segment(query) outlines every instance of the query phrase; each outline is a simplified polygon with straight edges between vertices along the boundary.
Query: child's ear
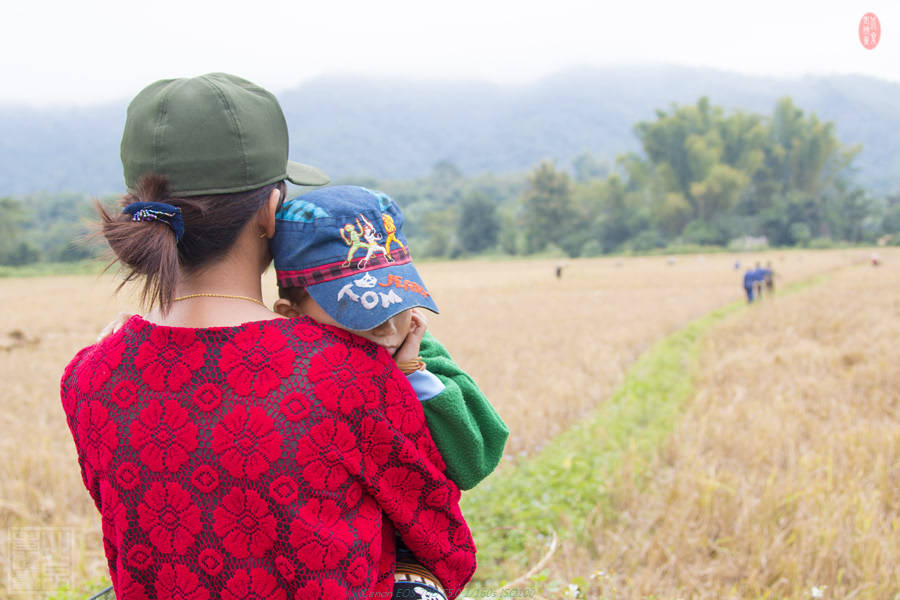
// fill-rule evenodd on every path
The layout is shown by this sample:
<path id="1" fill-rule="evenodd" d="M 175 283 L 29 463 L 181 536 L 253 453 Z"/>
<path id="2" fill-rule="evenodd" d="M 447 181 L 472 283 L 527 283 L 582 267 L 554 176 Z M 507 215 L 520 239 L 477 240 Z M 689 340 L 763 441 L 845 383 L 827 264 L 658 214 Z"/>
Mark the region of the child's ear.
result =
<path id="1" fill-rule="evenodd" d="M 274 312 L 284 317 L 293 318 L 301 315 L 302 314 L 288 299 L 281 298 L 276 301 L 273 307 Z"/>

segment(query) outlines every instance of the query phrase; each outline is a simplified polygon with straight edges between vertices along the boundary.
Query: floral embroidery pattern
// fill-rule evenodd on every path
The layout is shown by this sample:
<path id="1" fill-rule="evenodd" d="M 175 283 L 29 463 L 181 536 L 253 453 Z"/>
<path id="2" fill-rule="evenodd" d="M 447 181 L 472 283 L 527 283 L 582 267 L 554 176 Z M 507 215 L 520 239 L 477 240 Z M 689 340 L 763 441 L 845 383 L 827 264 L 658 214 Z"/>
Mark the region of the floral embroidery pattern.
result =
<path id="1" fill-rule="evenodd" d="M 269 493 L 278 504 L 285 505 L 292 503 L 297 499 L 299 490 L 297 484 L 294 479 L 288 476 L 281 476 L 270 483 Z"/>
<path id="2" fill-rule="evenodd" d="M 361 423 L 361 436 L 359 449 L 363 459 L 363 465 L 365 472 L 372 476 L 376 474 L 382 465 L 386 463 L 392 450 L 393 435 L 390 429 L 383 421 L 377 421 L 366 416 Z"/>
<path id="3" fill-rule="evenodd" d="M 219 387 L 212 383 L 207 383 L 198 387 L 194 394 L 194 402 L 199 409 L 206 412 L 210 412 L 216 409 L 222 401 L 222 393 Z"/>
<path id="4" fill-rule="evenodd" d="M 183 554 L 194 541 L 195 535 L 201 530 L 200 510 L 193 502 L 190 495 L 178 483 L 170 482 L 164 485 L 156 481 L 145 495 L 143 501 L 138 507 L 139 524 L 150 540 L 161 552 Z"/>
<path id="5" fill-rule="evenodd" d="M 343 600 L 348 597 L 347 590 L 331 579 L 327 579 L 321 582 L 315 581 L 310 581 L 298 590 L 295 599 L 298 600 Z"/>
<path id="6" fill-rule="evenodd" d="M 308 343 L 315 342 L 322 338 L 323 334 L 320 328 L 311 322 L 304 319 L 299 319 L 291 334 L 298 339 Z"/>
<path id="7" fill-rule="evenodd" d="M 196 337 L 193 331 L 180 328 L 153 328 L 147 341 L 140 347 L 134 360 L 136 366 L 142 370 L 143 381 L 151 389 L 157 391 L 168 390 L 176 393 L 203 364 L 206 347 Z"/>
<path id="8" fill-rule="evenodd" d="M 304 479 L 315 487 L 336 490 L 348 479 L 347 467 L 356 468 L 361 458 L 356 438 L 345 423 L 326 419 L 311 429 L 306 436 L 299 441 L 295 460 L 300 466 Z"/>
<path id="9" fill-rule="evenodd" d="M 264 328 L 260 331 L 248 329 L 242 331 L 223 347 L 218 366 L 226 376 L 226 383 L 239 394 L 247 396 L 252 395 L 262 398 L 281 385 L 282 380 L 292 372 L 295 353 L 289 346 L 284 335 L 274 328 Z"/>
<path id="10" fill-rule="evenodd" d="M 386 387 L 385 402 L 387 406 L 385 411 L 386 415 L 392 424 L 403 433 L 407 435 L 413 434 L 419 431 L 424 425 L 421 413 L 411 409 L 410 404 L 401 392 L 399 386 L 392 380 L 387 380 Z"/>
<path id="11" fill-rule="evenodd" d="M 106 470 L 119 442 L 116 424 L 110 420 L 108 409 L 97 401 L 91 401 L 87 407 L 83 408 L 78 420 L 79 437 L 87 442 L 85 454 L 90 465 L 96 470 Z"/>
<path id="12" fill-rule="evenodd" d="M 118 575 L 118 584 L 117 588 L 118 592 L 123 598 L 127 598 L 130 600 L 147 600 L 146 590 L 144 588 L 141 584 L 133 580 L 127 571 L 125 571 Z"/>
<path id="13" fill-rule="evenodd" d="M 112 542 L 117 543 L 119 537 L 128 529 L 127 512 L 125 507 L 122 503 L 118 494 L 112 486 L 106 480 L 102 480 L 100 484 L 100 495 L 103 508 L 101 520 L 101 525 L 103 536 Z"/>
<path id="14" fill-rule="evenodd" d="M 449 530 L 450 522 L 446 515 L 434 510 L 425 510 L 420 512 L 410 528 L 409 535 L 411 547 L 430 556 L 437 555 L 449 550 Z"/>
<path id="15" fill-rule="evenodd" d="M 314 383 L 316 396 L 322 399 L 323 404 L 328 408 L 348 415 L 368 402 L 375 392 L 368 374 L 371 369 L 366 367 L 366 363 L 371 361 L 361 350 L 338 345 L 327 347 L 311 359 L 308 375 L 310 381 Z"/>
<path id="16" fill-rule="evenodd" d="M 461 589 L 474 569 L 474 544 L 458 508 L 459 491 L 433 466 L 441 461 L 427 431 L 418 402 L 385 351 L 342 331 L 297 318 L 196 331 L 160 327 L 136 317 L 108 339 L 79 353 L 66 370 L 60 390 L 66 417 L 77 448 L 84 482 L 100 511 L 103 545 L 117 594 L 130 600 L 153 598 L 283 600 L 389 596 L 393 582 L 390 569 L 395 526 L 448 589 Z"/>
<path id="17" fill-rule="evenodd" d="M 126 409 L 135 402 L 138 390 L 138 388 L 136 384 L 128 380 L 122 380 L 112 389 L 112 398 L 117 405 L 122 409 Z"/>
<path id="18" fill-rule="evenodd" d="M 222 600 L 287 600 L 284 590 L 280 589 L 275 578 L 262 569 L 254 568 L 249 571 L 243 570 L 237 570 L 227 583 L 222 595 Z"/>
<path id="19" fill-rule="evenodd" d="M 420 475 L 404 467 L 393 467 L 386 470 L 382 478 L 379 482 L 379 488 L 382 494 L 388 499 L 383 505 L 386 512 L 396 524 L 403 524 L 409 522 L 414 516 L 411 507 L 416 506 L 419 496 L 424 485 L 424 481 Z"/>
<path id="20" fill-rule="evenodd" d="M 157 598 L 169 598 L 182 600 L 208 600 L 209 592 L 200 586 L 198 577 L 183 565 L 174 565 L 164 564 L 158 573 L 155 586 Z"/>
<path id="21" fill-rule="evenodd" d="M 211 576 L 215 576 L 222 572 L 224 565 L 221 554 L 212 548 L 207 548 L 198 555 L 198 564 L 202 570 Z"/>
<path id="22" fill-rule="evenodd" d="M 274 428 L 272 420 L 261 407 L 251 407 L 249 411 L 242 405 L 238 405 L 231 413 L 225 415 L 214 428 L 211 446 L 219 456 L 222 464 L 233 477 L 254 480 L 271 467 L 271 463 L 281 455 L 282 435 Z"/>
<path id="23" fill-rule="evenodd" d="M 274 560 L 277 570 L 284 580 L 291 583 L 296 577 L 296 570 L 292 561 L 288 558 L 282 555 L 277 555 Z"/>
<path id="24" fill-rule="evenodd" d="M 270 512 L 267 504 L 255 490 L 234 488 L 222 499 L 222 503 L 214 511 L 214 532 L 222 539 L 222 543 L 226 550 L 238 558 L 245 558 L 251 555 L 258 558 L 263 556 L 272 546 L 276 536 L 276 521 Z"/>
<path id="25" fill-rule="evenodd" d="M 430 437 L 430 435 L 423 435 L 418 439 L 416 444 L 418 452 L 428 458 L 429 462 L 442 472 L 446 471 L 446 466 L 444 461 L 434 442 Z"/>
<path id="26" fill-rule="evenodd" d="M 197 427 L 190 419 L 188 412 L 175 400 L 166 400 L 162 405 L 155 400 L 148 404 L 133 423 L 131 429 L 131 444 L 139 454 L 141 461 L 154 471 L 163 471 L 176 472 L 188 459 L 189 455 L 197 446 Z"/>
<path id="27" fill-rule="evenodd" d="M 76 390 L 74 387 L 66 390 L 61 394 L 61 398 L 64 411 L 71 428 L 71 420 L 74 415 L 74 410 L 77 403 Z"/>
<path id="28" fill-rule="evenodd" d="M 213 492 L 219 485 L 219 476 L 216 470 L 211 466 L 207 464 L 200 464 L 194 471 L 191 477 L 191 482 L 200 492 L 207 493 Z"/>
<path id="29" fill-rule="evenodd" d="M 351 563 L 347 570 L 347 577 L 349 582 L 355 586 L 360 586 L 367 580 L 369 573 L 369 568 L 368 561 L 361 557 L 359 557 Z"/>
<path id="30" fill-rule="evenodd" d="M 121 362 L 124 346 L 120 339 L 111 337 L 105 339 L 90 351 L 84 354 L 84 361 L 81 365 L 78 372 L 77 383 L 79 391 L 85 394 L 98 391 L 109 379 L 113 371 Z"/>
<path id="31" fill-rule="evenodd" d="M 152 553 L 150 548 L 142 544 L 135 544 L 128 552 L 126 560 L 128 565 L 141 570 L 149 568 L 153 564 Z"/>
<path id="32" fill-rule="evenodd" d="M 281 411 L 289 421 L 301 422 L 309 415 L 309 401 L 302 393 L 294 393 L 286 396 L 281 400 L 280 405 Z"/>
<path id="33" fill-rule="evenodd" d="M 346 555 L 354 539 L 353 533 L 348 524 L 340 519 L 340 510 L 334 501 L 313 499 L 298 512 L 298 518 L 291 523 L 290 543 L 298 549 L 298 558 L 307 568 L 317 570 L 334 569 Z"/>
<path id="34" fill-rule="evenodd" d="M 433 571 L 436 576 L 443 581 L 452 580 L 454 573 L 463 573 L 470 572 L 474 569 L 475 563 L 475 559 L 473 554 L 463 551 L 454 551 L 445 558 L 439 560 L 436 565 Z"/>

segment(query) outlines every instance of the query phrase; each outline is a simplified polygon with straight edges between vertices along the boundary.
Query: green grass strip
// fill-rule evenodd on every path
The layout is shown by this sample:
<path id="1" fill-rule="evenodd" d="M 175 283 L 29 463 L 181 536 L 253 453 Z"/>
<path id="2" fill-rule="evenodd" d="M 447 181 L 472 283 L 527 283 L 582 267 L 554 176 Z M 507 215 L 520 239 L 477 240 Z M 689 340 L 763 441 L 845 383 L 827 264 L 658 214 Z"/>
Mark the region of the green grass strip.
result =
<path id="1" fill-rule="evenodd" d="M 534 548 L 541 545 L 540 540 L 552 530 L 562 539 L 578 539 L 588 518 L 597 511 L 608 513 L 611 509 L 606 485 L 616 473 L 627 453 L 649 458 L 674 427 L 681 407 L 691 391 L 693 371 L 703 335 L 716 323 L 746 306 L 743 302 L 735 302 L 690 323 L 684 328 L 660 341 L 638 359 L 627 373 L 623 383 L 593 416 L 553 439 L 537 457 L 487 479 L 463 497 L 463 510 L 479 549 L 478 583 L 495 585 L 520 573 L 535 556 Z"/>
<path id="2" fill-rule="evenodd" d="M 463 510 L 479 550 L 479 568 L 472 583 L 487 586 L 502 584 L 520 575 L 533 564 L 544 547 L 543 540 L 553 530 L 561 540 L 572 540 L 589 547 L 590 521 L 599 514 L 606 518 L 616 518 L 607 486 L 619 473 L 625 459 L 637 459 L 647 464 L 659 446 L 673 431 L 683 406 L 691 393 L 703 337 L 715 325 L 727 317 L 752 306 L 743 301 L 736 301 L 691 322 L 685 327 L 661 340 L 639 358 L 627 372 L 623 383 L 593 415 L 550 441 L 539 455 L 513 467 L 501 469 L 463 497 Z M 825 282 L 828 277 L 820 274 L 776 290 L 776 296 L 796 293 Z M 632 472 L 631 476 L 644 477 L 650 473 Z"/>

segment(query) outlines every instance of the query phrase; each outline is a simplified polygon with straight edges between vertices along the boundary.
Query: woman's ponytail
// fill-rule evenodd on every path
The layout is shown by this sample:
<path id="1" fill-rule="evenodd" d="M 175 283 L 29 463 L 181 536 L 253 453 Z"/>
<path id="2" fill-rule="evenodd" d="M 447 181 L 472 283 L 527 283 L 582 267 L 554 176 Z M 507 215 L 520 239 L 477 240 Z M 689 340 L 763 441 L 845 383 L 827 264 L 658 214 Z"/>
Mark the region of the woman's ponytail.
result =
<path id="1" fill-rule="evenodd" d="M 97 202 L 96 207 L 101 220 L 101 231 L 116 257 L 110 265 L 119 260 L 128 270 L 118 289 L 131 281 L 143 277 L 144 283 L 140 297 L 143 305 L 148 306 L 158 303 L 163 313 L 167 313 L 174 300 L 179 265 L 178 244 L 184 232 L 184 222 L 178 200 L 169 197 L 168 184 L 164 176 L 144 175 L 139 181 L 135 189 L 122 199 L 123 212 L 111 215 Z"/>
<path id="2" fill-rule="evenodd" d="M 96 208 L 101 220 L 99 233 L 104 236 L 115 255 L 109 266 L 118 261 L 126 267 L 124 279 L 118 290 L 128 282 L 144 278 L 141 301 L 146 308 L 157 304 L 165 315 L 174 301 L 179 273 L 195 272 L 221 258 L 231 249 L 241 231 L 266 203 L 272 191 L 279 188 L 283 199 L 287 191 L 283 181 L 239 193 L 177 197 L 170 194 L 166 177 L 151 174 L 142 176 L 131 193 L 122 199 L 123 212 L 110 214 L 96 202 Z"/>

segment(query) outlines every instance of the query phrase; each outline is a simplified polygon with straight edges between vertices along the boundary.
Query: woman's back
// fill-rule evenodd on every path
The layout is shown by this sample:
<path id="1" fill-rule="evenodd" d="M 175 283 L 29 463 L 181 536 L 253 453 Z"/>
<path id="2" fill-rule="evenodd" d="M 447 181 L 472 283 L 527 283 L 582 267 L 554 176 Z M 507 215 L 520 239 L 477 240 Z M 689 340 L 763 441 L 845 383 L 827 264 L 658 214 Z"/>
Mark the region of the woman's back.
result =
<path id="1" fill-rule="evenodd" d="M 159 326 L 134 316 L 119 332 L 80 352 L 68 367 L 61 382 L 63 403 L 87 487 L 101 513 L 105 548 L 118 599 L 182 596 L 189 598 L 360 598 L 391 594 L 393 563 L 393 522 L 411 550 L 452 590 L 458 591 L 474 571 L 474 545 L 458 508 L 459 491 L 441 472 L 441 459 L 427 431 L 415 396 L 382 349 L 345 332 L 303 319 L 274 319 L 230 327 L 195 329 Z"/>

